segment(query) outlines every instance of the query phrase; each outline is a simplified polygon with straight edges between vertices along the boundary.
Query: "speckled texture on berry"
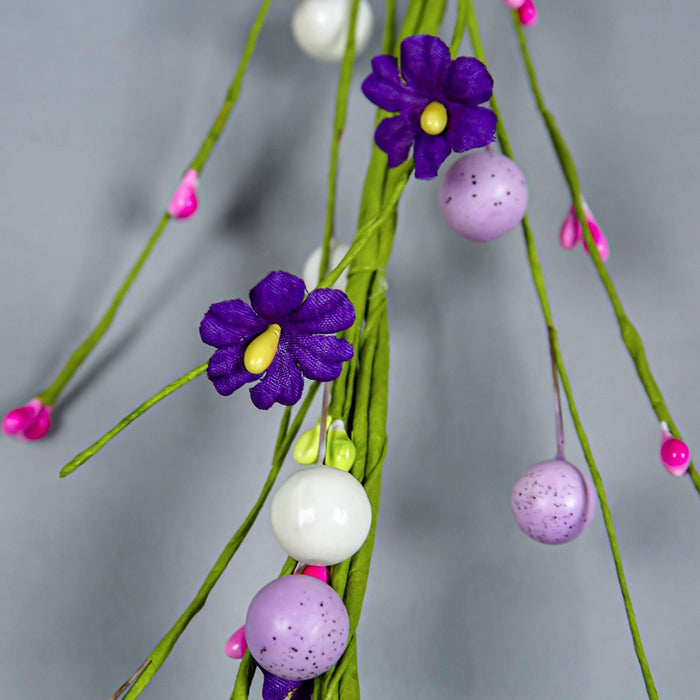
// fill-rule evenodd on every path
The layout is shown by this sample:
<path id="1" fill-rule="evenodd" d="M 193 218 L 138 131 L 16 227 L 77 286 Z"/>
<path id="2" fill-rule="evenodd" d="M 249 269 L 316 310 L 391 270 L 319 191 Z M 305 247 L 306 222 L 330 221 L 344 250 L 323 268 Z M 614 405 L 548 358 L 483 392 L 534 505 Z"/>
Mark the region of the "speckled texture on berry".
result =
<path id="1" fill-rule="evenodd" d="M 249 606 L 245 626 L 246 641 L 253 657 L 262 668 L 282 678 L 290 680 L 305 680 L 321 675 L 336 663 L 346 647 L 349 631 L 348 615 L 342 600 L 330 586 L 313 577 L 296 574 L 274 580 L 261 589 L 256 595 Z"/>
<path id="2" fill-rule="evenodd" d="M 470 152 L 456 161 L 449 169 L 441 181 L 439 197 L 440 209 L 447 224 L 460 235 L 475 241 L 484 242 L 493 240 L 509 232 L 519 223 L 525 214 L 528 198 L 528 188 L 522 172 L 512 160 L 500 154 L 483 150 Z"/>
<path id="3" fill-rule="evenodd" d="M 596 502 L 592 486 L 586 477 L 573 465 L 563 460 L 554 460 L 535 464 L 524 472 L 514 485 L 511 498 L 511 507 L 517 524 L 524 533 L 536 541 L 547 544 L 561 544 L 575 539 L 588 527 L 594 515 Z"/>

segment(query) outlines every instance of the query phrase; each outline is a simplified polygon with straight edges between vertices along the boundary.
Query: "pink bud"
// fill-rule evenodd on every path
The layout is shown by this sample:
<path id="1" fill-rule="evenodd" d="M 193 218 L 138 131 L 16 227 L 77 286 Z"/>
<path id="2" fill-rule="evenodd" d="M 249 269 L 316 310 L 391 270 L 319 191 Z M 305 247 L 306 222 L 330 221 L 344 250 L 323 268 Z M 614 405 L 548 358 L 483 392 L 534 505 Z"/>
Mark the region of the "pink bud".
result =
<path id="1" fill-rule="evenodd" d="M 294 573 L 299 573 L 304 575 L 311 576 L 320 580 L 325 583 L 329 583 L 329 575 L 327 567 L 323 566 L 311 565 L 307 565 L 302 568 L 301 567 Z"/>
<path id="2" fill-rule="evenodd" d="M 168 212 L 172 218 L 185 219 L 190 217 L 197 211 L 198 205 L 197 195 L 198 179 L 198 174 L 196 170 L 191 169 L 186 172 L 171 198 L 168 208 Z"/>
<path id="3" fill-rule="evenodd" d="M 662 464 L 668 473 L 674 476 L 682 476 L 686 474 L 691 460 L 689 449 L 685 442 L 672 436 L 668 430 L 668 425 L 664 422 L 662 425 L 662 436 L 660 450 L 660 457 Z"/>
<path id="4" fill-rule="evenodd" d="M 590 229 L 592 236 L 597 248 L 602 261 L 605 262 L 609 256 L 609 245 L 605 236 L 590 211 L 586 208 L 586 220 Z M 584 236 L 583 243 L 584 249 L 588 252 L 588 246 Z"/>
<path id="5" fill-rule="evenodd" d="M 569 210 L 568 214 L 564 220 L 560 229 L 560 243 L 563 248 L 568 250 L 576 246 L 581 239 L 582 231 L 580 224 L 576 217 L 574 206 L 572 205 Z"/>
<path id="6" fill-rule="evenodd" d="M 14 435 L 21 440 L 39 440 L 49 431 L 51 423 L 50 419 L 51 407 L 45 406 L 38 398 L 34 398 L 25 405 L 13 409 L 4 416 L 2 423 L 2 431 L 8 435 Z"/>
<path id="7" fill-rule="evenodd" d="M 508 8 L 516 10 L 520 8 L 524 3 L 527 0 L 503 0 L 504 3 Z"/>
<path id="8" fill-rule="evenodd" d="M 533 26 L 537 23 L 538 17 L 538 12 L 533 0 L 525 0 L 522 5 L 518 9 L 518 13 L 521 24 L 525 27 Z"/>
<path id="9" fill-rule="evenodd" d="M 242 626 L 230 637 L 225 646 L 225 654 L 231 658 L 240 659 L 244 656 L 247 649 L 247 644 L 245 636 L 245 626 Z"/>

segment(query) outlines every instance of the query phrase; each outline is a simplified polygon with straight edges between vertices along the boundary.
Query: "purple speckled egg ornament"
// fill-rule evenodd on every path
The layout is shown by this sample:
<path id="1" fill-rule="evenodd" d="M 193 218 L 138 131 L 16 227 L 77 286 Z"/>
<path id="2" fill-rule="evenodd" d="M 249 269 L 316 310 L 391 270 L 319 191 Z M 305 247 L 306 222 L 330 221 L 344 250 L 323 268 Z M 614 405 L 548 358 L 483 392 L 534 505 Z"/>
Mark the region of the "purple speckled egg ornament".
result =
<path id="1" fill-rule="evenodd" d="M 274 580 L 261 589 L 252 600 L 248 610 L 245 625 L 246 642 L 253 657 L 262 668 L 284 679 L 299 681 L 316 677 L 324 673 L 336 663 L 346 647 L 349 631 L 349 621 L 347 611 L 340 597 L 330 586 L 311 576 L 295 574 Z"/>
<path id="2" fill-rule="evenodd" d="M 517 524 L 524 533 L 536 541 L 547 544 L 560 544 L 573 540 L 586 530 L 592 519 L 595 512 L 596 500 L 592 486 L 587 478 L 573 465 L 563 460 L 555 459 L 536 464 L 525 471 L 514 485 L 511 498 L 511 508 Z"/>
<path id="3" fill-rule="evenodd" d="M 514 162 L 501 154 L 481 150 L 469 152 L 454 163 L 445 174 L 441 182 L 439 194 L 440 209 L 447 224 L 460 235 L 471 240 L 482 242 L 494 240 L 509 232 L 520 222 L 526 211 L 528 199 L 528 189 L 522 172 Z"/>

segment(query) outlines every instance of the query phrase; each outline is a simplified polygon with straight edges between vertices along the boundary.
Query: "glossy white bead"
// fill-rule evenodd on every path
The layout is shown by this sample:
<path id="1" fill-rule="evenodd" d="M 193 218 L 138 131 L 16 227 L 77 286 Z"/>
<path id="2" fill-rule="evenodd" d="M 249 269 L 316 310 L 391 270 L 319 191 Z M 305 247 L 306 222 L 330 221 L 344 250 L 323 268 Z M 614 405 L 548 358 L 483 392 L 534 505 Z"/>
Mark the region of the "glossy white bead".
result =
<path id="1" fill-rule="evenodd" d="M 345 51 L 350 16 L 351 0 L 302 0 L 292 16 L 292 33 L 298 46 L 311 57 L 323 62 L 336 62 L 341 60 Z M 366 0 L 362 0 L 359 6 L 355 30 L 355 52 L 358 56 L 368 45 L 373 27 L 373 15 L 372 8 Z"/>
<path id="2" fill-rule="evenodd" d="M 290 556 L 303 563 L 321 566 L 329 566 L 343 561 L 354 554 L 364 543 L 370 528 L 372 515 L 369 500 L 360 482 L 347 472 L 329 466 L 313 466 L 297 471 L 287 480 L 274 496 L 271 508 L 271 522 L 274 533 L 280 543 Z"/>
<path id="3" fill-rule="evenodd" d="M 309 291 L 315 288 L 319 282 L 319 269 L 321 261 L 322 248 L 319 245 L 311 254 L 304 265 L 302 276 L 306 287 Z M 331 245 L 328 272 L 337 266 L 349 249 L 349 245 L 332 240 Z M 347 267 L 331 287 L 345 291 L 347 284 Z"/>

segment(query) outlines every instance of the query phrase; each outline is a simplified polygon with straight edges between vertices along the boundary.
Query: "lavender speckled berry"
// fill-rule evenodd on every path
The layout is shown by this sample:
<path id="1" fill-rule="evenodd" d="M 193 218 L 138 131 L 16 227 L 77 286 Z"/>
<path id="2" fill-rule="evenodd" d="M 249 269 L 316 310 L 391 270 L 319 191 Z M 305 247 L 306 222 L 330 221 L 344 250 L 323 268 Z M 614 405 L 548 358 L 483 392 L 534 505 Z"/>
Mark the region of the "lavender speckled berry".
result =
<path id="1" fill-rule="evenodd" d="M 573 540 L 588 528 L 595 512 L 596 500 L 592 486 L 586 477 L 573 465 L 563 460 L 556 459 L 535 464 L 524 472 L 514 485 L 511 498 L 511 508 L 517 524 L 524 533 L 536 541 L 547 544 L 560 544 Z"/>
<path id="2" fill-rule="evenodd" d="M 439 196 L 440 209 L 447 224 L 460 235 L 474 241 L 484 242 L 496 239 L 512 230 L 522 219 L 526 211 L 528 199 L 528 188 L 522 172 L 512 160 L 500 154 L 484 150 L 467 153 L 451 166 L 441 181 Z"/>
<path id="3" fill-rule="evenodd" d="M 252 600 L 248 610 L 245 625 L 246 640 L 251 654 L 261 667 L 277 676 L 289 680 L 305 680 L 321 675 L 336 663 L 346 647 L 349 631 L 349 621 L 346 609 L 341 599 L 330 586 L 311 576 L 295 574 L 274 580 L 261 589 Z"/>

